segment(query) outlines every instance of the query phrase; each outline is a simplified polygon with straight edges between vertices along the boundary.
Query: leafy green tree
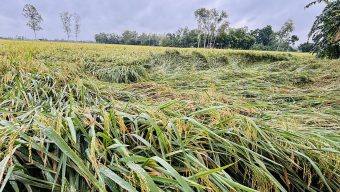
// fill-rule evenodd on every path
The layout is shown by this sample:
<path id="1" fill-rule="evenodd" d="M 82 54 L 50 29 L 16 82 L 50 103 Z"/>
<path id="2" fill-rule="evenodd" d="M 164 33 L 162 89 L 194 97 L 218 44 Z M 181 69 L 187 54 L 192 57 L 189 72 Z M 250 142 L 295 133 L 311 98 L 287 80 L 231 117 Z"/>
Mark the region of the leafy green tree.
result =
<path id="1" fill-rule="evenodd" d="M 267 26 L 261 29 L 257 29 L 251 32 L 256 38 L 256 44 L 262 44 L 264 46 L 268 46 L 272 44 L 274 44 L 275 38 L 275 32 L 273 30 L 271 25 L 267 25 Z"/>
<path id="2" fill-rule="evenodd" d="M 149 34 L 149 44 L 147 45 L 152 46 L 159 46 L 160 44 L 161 36 L 156 34 Z"/>
<path id="3" fill-rule="evenodd" d="M 303 43 L 299 45 L 298 50 L 302 52 L 312 52 L 313 48 L 313 45 L 315 44 L 311 43 L 305 42 L 307 43 Z"/>
<path id="4" fill-rule="evenodd" d="M 137 39 L 139 40 L 137 41 L 141 44 L 139 45 L 150 45 L 150 42 L 151 38 L 150 34 L 143 33 L 139 35 Z"/>
<path id="5" fill-rule="evenodd" d="M 138 36 L 137 41 L 139 44 L 140 45 L 157 46 L 159 45 L 160 38 L 159 37 L 157 34 L 152 34 L 142 33 L 142 34 Z"/>
<path id="6" fill-rule="evenodd" d="M 107 34 L 108 43 L 111 44 L 121 44 L 122 42 L 122 37 L 114 33 L 110 33 L 112 34 Z"/>
<path id="7" fill-rule="evenodd" d="M 216 33 L 221 26 L 225 26 L 229 24 L 227 20 L 228 16 L 226 12 L 224 11 L 219 11 L 215 9 L 211 9 L 201 8 L 195 11 L 194 14 L 196 18 L 198 25 L 198 29 L 200 32 L 198 35 L 198 39 L 197 46 L 199 47 L 201 39 L 201 35 L 202 33 L 204 37 L 203 44 L 204 48 L 207 47 L 214 47 L 214 46 L 216 39 Z"/>
<path id="8" fill-rule="evenodd" d="M 198 39 L 197 38 L 198 31 L 196 30 L 191 30 L 187 27 L 183 28 L 180 28 L 176 33 L 176 38 L 178 38 L 177 42 L 179 47 L 195 47 L 197 44 Z"/>
<path id="9" fill-rule="evenodd" d="M 123 44 L 136 45 L 141 44 L 138 41 L 138 37 L 139 35 L 137 31 L 133 31 L 127 30 L 123 32 L 122 35 L 122 40 Z"/>
<path id="10" fill-rule="evenodd" d="M 326 6 L 321 14 L 317 18 L 313 25 L 309 34 L 309 38 L 310 38 L 314 41 L 313 52 L 316 53 L 318 57 L 335 59 L 336 58 L 340 58 L 340 0 L 328 1 L 323 1 L 319 0 L 311 3 L 306 6 L 308 7 L 318 2 L 325 2 Z"/>
<path id="11" fill-rule="evenodd" d="M 191 30 L 187 27 L 183 28 L 178 29 L 175 33 L 170 33 L 166 34 L 166 36 L 162 38 L 161 43 L 160 45 L 170 47 L 196 47 L 197 45 L 198 40 L 199 30 L 195 29 Z"/>
<path id="12" fill-rule="evenodd" d="M 205 8 L 199 8 L 201 9 L 197 9 L 194 13 L 196 19 L 197 21 L 199 34 L 198 32 L 198 40 L 197 45 L 198 49 L 200 47 L 202 35 L 206 36 L 205 35 L 205 31 L 203 31 L 207 28 L 205 26 L 207 25 L 209 17 L 209 10 Z M 205 39 L 204 41 L 204 47 L 205 45 Z M 204 38 L 206 38 L 205 36 Z"/>
<path id="13" fill-rule="evenodd" d="M 256 38 L 250 33 L 249 33 L 247 28 L 245 27 L 243 28 L 241 28 L 231 29 L 226 32 L 220 33 L 218 37 L 217 36 L 217 41 L 220 48 L 224 48 L 241 49 L 246 50 L 251 48 L 254 44 L 256 40 Z"/>
<path id="14" fill-rule="evenodd" d="M 109 42 L 107 34 L 103 33 L 98 33 L 100 34 L 96 34 L 95 37 L 95 41 L 98 43 L 109 43 Z"/>
<path id="15" fill-rule="evenodd" d="M 175 33 L 168 33 L 164 36 L 166 37 L 163 37 L 160 44 L 162 45 L 160 46 L 169 47 L 178 47 L 179 43 L 179 39 Z"/>
<path id="16" fill-rule="evenodd" d="M 287 44 L 289 47 L 289 45 L 291 41 L 291 36 L 290 36 L 294 29 L 294 22 L 290 19 L 286 22 L 285 22 L 281 28 L 277 33 L 278 42 L 277 45 L 277 50 L 286 50 Z"/>
<path id="17" fill-rule="evenodd" d="M 26 4 L 23 9 L 23 16 L 28 19 L 28 21 L 26 25 L 31 29 L 33 30 L 35 39 L 36 39 L 36 32 L 42 30 L 41 23 L 43 20 L 43 19 L 37 10 L 34 6 L 30 4 Z"/>

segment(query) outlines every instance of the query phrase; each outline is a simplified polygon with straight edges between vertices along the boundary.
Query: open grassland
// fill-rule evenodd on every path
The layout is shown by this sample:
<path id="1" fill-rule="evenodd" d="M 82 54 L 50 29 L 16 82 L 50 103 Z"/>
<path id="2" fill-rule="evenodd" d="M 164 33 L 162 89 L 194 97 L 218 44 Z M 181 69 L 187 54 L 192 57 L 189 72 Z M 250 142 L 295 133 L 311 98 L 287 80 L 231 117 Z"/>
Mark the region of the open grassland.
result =
<path id="1" fill-rule="evenodd" d="M 194 191 L 337 191 L 340 187 L 340 60 L 318 60 L 309 54 L 203 49 L 183 49 L 111 45 L 12 41 L 0 41 L 0 191 Z"/>

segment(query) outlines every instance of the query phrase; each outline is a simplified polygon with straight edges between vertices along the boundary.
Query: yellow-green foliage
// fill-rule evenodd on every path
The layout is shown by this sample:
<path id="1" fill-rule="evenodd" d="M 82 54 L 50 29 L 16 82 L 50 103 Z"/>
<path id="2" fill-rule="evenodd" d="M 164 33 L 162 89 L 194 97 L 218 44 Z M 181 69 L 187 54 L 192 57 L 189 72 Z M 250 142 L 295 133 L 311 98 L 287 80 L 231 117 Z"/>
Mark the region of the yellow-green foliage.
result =
<path id="1" fill-rule="evenodd" d="M 28 62 L 33 59 L 37 62 L 39 62 L 39 66 L 34 66 L 43 71 L 50 70 L 48 71 L 65 79 L 72 78 L 77 72 L 79 76 L 88 73 L 96 76 L 100 79 L 116 82 L 135 82 L 145 77 L 145 73 L 142 68 L 159 55 L 177 56 L 171 53 L 176 50 L 178 56 L 185 57 L 194 61 L 198 58 L 202 61 L 210 64 L 221 63 L 226 64 L 230 62 L 253 62 L 276 61 L 287 60 L 293 57 L 299 57 L 303 54 L 293 54 L 270 52 L 251 51 L 229 50 L 195 49 L 179 49 L 155 47 L 138 46 L 116 45 L 85 44 L 67 43 L 41 42 L 18 41 L 0 41 L 0 55 L 9 59 L 13 57 L 20 57 Z"/>
<path id="2" fill-rule="evenodd" d="M 133 46 L 17 41 L 0 41 L 0 191 L 186 191 L 336 191 L 340 188 L 339 109 L 340 63 L 336 60 L 316 60 L 310 54 L 203 49 L 182 49 Z"/>

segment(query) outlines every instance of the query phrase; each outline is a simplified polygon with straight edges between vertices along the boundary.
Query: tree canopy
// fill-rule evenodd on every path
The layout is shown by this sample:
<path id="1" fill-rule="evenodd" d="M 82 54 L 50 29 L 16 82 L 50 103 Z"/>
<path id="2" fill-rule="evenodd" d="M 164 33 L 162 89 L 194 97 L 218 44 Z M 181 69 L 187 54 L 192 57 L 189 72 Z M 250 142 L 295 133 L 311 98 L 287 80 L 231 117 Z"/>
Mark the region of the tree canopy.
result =
<path id="1" fill-rule="evenodd" d="M 36 32 L 43 29 L 41 26 L 43 19 L 42 17 L 34 6 L 30 4 L 26 4 L 23 9 L 23 16 L 27 18 L 28 20 L 27 24 L 26 24 L 29 28 L 33 30 L 35 38 L 36 40 Z"/>
<path id="2" fill-rule="evenodd" d="M 313 52 L 317 54 L 317 56 L 321 57 L 332 58 L 340 58 L 340 1 L 337 0 L 333 1 L 325 1 L 317 0 L 306 6 L 308 7 L 318 2 L 325 2 L 326 6 L 321 14 L 317 18 L 313 25 L 309 34 L 309 38 L 313 39 L 314 45 Z"/>

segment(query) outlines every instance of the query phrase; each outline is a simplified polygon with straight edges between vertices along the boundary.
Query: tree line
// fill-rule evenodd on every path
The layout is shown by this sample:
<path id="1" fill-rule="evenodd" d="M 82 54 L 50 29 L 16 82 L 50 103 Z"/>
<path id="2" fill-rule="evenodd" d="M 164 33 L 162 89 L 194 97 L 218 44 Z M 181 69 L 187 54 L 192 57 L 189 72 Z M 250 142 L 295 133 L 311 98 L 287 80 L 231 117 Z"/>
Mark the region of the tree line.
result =
<path id="1" fill-rule="evenodd" d="M 69 41 L 71 36 L 72 36 L 72 32 L 74 33 L 75 39 L 77 42 L 80 31 L 80 17 L 77 13 L 71 14 L 68 11 L 60 13 L 60 18 L 62 23 L 63 29 L 67 37 L 68 42 Z M 43 30 L 42 26 L 41 25 L 43 21 L 43 19 L 41 15 L 38 11 L 34 6 L 30 4 L 26 4 L 23 9 L 23 16 L 28 19 L 27 23 L 26 24 L 34 33 L 34 37 L 36 40 L 36 35 L 38 31 Z"/>
<path id="2" fill-rule="evenodd" d="M 249 30 L 247 27 L 239 28 L 231 28 L 229 24 L 227 12 L 214 9 L 199 8 L 194 12 L 197 23 L 197 28 L 193 29 L 189 29 L 188 27 L 180 28 L 175 32 L 162 35 L 158 34 L 150 34 L 142 33 L 140 34 L 136 31 L 125 30 L 122 34 L 106 33 L 100 33 L 95 35 L 95 39 L 97 43 L 121 44 L 138 45 L 166 46 L 169 47 L 186 47 L 209 48 L 217 48 L 224 49 L 228 48 L 235 49 L 252 49 L 265 50 L 288 51 L 294 51 L 293 45 L 300 39 L 297 36 L 292 34 L 294 28 L 294 24 L 292 20 L 288 20 L 278 31 L 274 31 L 271 25 L 266 26 L 266 27 L 253 30 Z"/>
<path id="3" fill-rule="evenodd" d="M 127 30 L 122 33 L 123 34 L 107 33 L 100 33 L 95 35 L 95 41 L 98 43 L 113 44 L 117 44 L 138 45 L 159 46 L 161 46 L 160 42 L 162 38 L 162 36 L 157 34 L 148 33 L 143 33 L 139 34 L 137 31 Z"/>
<path id="4" fill-rule="evenodd" d="M 157 34 L 138 33 L 137 31 L 127 30 L 121 34 L 109 33 L 100 33 L 95 35 L 95 39 L 97 43 L 116 44 L 141 45 L 174 47 L 181 47 L 186 48 L 190 47 L 215 48 L 219 48 L 223 49 L 227 48 L 236 49 L 248 49 L 267 50 L 290 51 L 294 50 L 293 46 L 299 39 L 296 35 L 292 35 L 286 31 L 291 27 L 290 23 L 286 23 L 280 31 L 276 32 L 273 30 L 271 25 L 258 29 L 250 30 L 246 27 L 240 28 L 229 28 L 226 30 L 218 30 L 214 36 L 209 36 L 207 35 L 201 39 L 202 33 L 197 29 L 190 29 L 187 27 L 178 29 L 175 33 L 167 33 L 163 35 Z"/>

